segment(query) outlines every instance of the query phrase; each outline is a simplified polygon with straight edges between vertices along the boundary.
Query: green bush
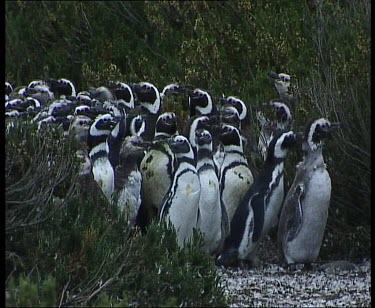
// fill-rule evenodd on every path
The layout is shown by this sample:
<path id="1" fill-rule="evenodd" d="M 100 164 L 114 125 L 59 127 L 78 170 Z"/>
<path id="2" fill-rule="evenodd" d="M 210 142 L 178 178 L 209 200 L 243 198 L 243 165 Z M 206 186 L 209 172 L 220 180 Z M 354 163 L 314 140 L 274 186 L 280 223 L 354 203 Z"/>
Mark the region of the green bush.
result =
<path id="1" fill-rule="evenodd" d="M 76 306 L 83 305 L 101 305 L 107 301 L 112 304 L 128 306 L 150 305 L 155 306 L 176 304 L 200 306 L 224 305 L 226 300 L 212 259 L 200 251 L 201 237 L 197 234 L 193 243 L 181 251 L 178 247 L 174 231 L 162 225 L 152 224 L 145 236 L 131 230 L 125 222 L 125 217 L 96 189 L 80 193 L 80 179 L 77 175 L 80 162 L 74 157 L 78 146 L 73 138 L 61 139 L 61 131 L 52 124 L 37 134 L 35 124 L 20 124 L 7 133 L 6 162 L 6 216 L 6 276 L 7 306 L 55 306 L 59 304 Z"/>

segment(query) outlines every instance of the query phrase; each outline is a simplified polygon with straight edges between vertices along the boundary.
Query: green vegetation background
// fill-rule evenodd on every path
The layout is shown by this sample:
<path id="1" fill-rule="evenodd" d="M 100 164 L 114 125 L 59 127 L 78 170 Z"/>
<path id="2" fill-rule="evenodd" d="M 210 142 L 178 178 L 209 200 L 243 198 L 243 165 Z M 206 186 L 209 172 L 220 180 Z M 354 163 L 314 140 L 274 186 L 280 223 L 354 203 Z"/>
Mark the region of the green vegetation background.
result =
<path id="1" fill-rule="evenodd" d="M 341 124 L 341 129 L 325 145 L 324 154 L 333 185 L 329 219 L 321 254 L 323 260 L 338 258 L 356 260 L 370 255 L 370 146 L 370 0 L 285 1 L 251 1 L 118 1 L 114 2 L 96 1 L 85 2 L 9 1 L 5 2 L 6 34 L 6 80 L 17 86 L 26 85 L 32 80 L 48 77 L 67 78 L 75 82 L 79 90 L 102 85 L 111 80 L 120 80 L 129 83 L 148 80 L 160 88 L 172 82 L 185 83 L 208 90 L 216 96 L 235 95 L 250 105 L 264 104 L 275 97 L 275 91 L 266 74 L 270 70 L 290 73 L 297 88 L 298 100 L 295 129 L 301 131 L 308 118 L 324 116 Z M 26 126 L 7 137 L 6 178 L 7 215 L 6 220 L 6 275 L 8 305 L 103 305 L 111 303 L 119 305 L 180 305 L 217 305 L 225 302 L 212 262 L 199 253 L 196 245 L 182 252 L 165 240 L 156 225 L 146 238 L 138 235 L 130 242 L 120 216 L 98 196 L 86 195 L 75 188 L 77 164 L 74 160 L 74 141 L 48 144 L 29 133 Z M 50 151 L 55 147 L 66 150 L 56 152 L 57 157 L 64 154 L 59 171 L 48 173 L 39 167 L 46 163 L 41 148 Z M 287 170 L 287 184 L 292 178 L 296 161 L 292 154 Z M 43 189 L 26 183 L 36 180 L 43 184 Z M 50 188 L 52 175 L 58 178 Z M 61 205 L 52 196 L 61 198 Z M 72 167 L 65 166 L 69 160 Z"/>

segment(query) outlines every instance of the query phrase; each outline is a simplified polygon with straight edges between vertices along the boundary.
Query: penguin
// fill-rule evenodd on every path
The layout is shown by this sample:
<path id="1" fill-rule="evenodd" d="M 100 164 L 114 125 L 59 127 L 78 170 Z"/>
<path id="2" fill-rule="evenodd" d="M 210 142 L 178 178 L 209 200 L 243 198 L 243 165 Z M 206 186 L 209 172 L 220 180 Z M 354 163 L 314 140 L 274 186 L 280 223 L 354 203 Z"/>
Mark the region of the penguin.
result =
<path id="1" fill-rule="evenodd" d="M 48 78 L 45 82 L 50 88 L 56 98 L 60 98 L 61 96 L 70 97 L 76 97 L 77 90 L 73 82 L 67 79 L 61 78 L 57 80 L 52 78 Z"/>
<path id="2" fill-rule="evenodd" d="M 132 85 L 132 90 L 135 92 L 137 99 L 140 103 L 142 111 L 142 115 L 145 121 L 145 131 L 142 138 L 146 141 L 152 141 L 154 137 L 155 128 L 156 122 L 159 116 L 162 112 L 162 104 L 161 97 L 159 91 L 156 86 L 150 83 L 146 82 L 140 82 L 142 83 Z"/>
<path id="3" fill-rule="evenodd" d="M 220 195 L 228 213 L 229 221 L 231 221 L 237 208 L 254 181 L 253 175 L 248 165 L 247 160 L 244 156 L 243 151 L 242 139 L 238 129 L 233 126 L 225 124 L 222 124 L 220 136 L 219 137 L 224 147 L 224 159 L 219 173 L 220 189 Z"/>
<path id="4" fill-rule="evenodd" d="M 88 139 L 87 139 L 89 155 L 91 162 L 94 179 L 99 185 L 107 199 L 111 202 L 112 194 L 114 190 L 114 170 L 108 158 L 108 150 L 106 141 L 108 136 L 113 128 L 117 123 L 113 121 L 113 116 L 109 114 L 105 114 L 98 117 L 91 126 L 89 132 Z"/>
<path id="5" fill-rule="evenodd" d="M 223 251 L 217 260 L 217 264 L 228 266 L 239 261 L 249 261 L 251 266 L 256 267 L 259 262 L 257 255 L 257 248 L 259 243 L 277 221 L 278 214 L 282 204 L 284 196 L 283 171 L 284 167 L 284 161 L 288 151 L 296 142 L 296 135 L 291 131 L 287 132 L 278 132 L 274 137 L 270 144 L 265 164 L 258 177 L 256 177 L 253 184 L 248 190 L 234 214 L 230 224 L 230 235 L 225 239 Z"/>
<path id="6" fill-rule="evenodd" d="M 209 116 L 216 115 L 218 111 L 216 105 L 216 104 L 214 99 L 209 92 L 203 90 L 196 88 L 198 89 L 192 90 L 187 89 L 186 92 L 187 93 L 189 97 L 189 101 L 190 117 L 192 117 L 196 115 L 204 115 Z"/>
<path id="7" fill-rule="evenodd" d="M 320 248 L 322 241 L 327 220 L 331 194 L 331 180 L 325 164 L 322 153 L 322 148 L 324 139 L 329 136 L 336 124 L 331 124 L 328 120 L 324 118 L 311 120 L 307 123 L 302 148 L 304 153 L 303 160 L 296 167 L 296 172 L 294 180 L 288 192 L 284 202 L 280 216 L 278 230 L 278 244 L 281 263 L 292 264 L 297 263 L 308 264 L 316 261 L 319 255 Z"/>
<path id="8" fill-rule="evenodd" d="M 78 116 L 74 116 L 74 118 L 69 127 L 69 133 L 75 135 L 75 139 L 79 142 L 86 144 L 91 124 L 94 122 L 88 117 L 80 115 L 76 115 Z"/>
<path id="9" fill-rule="evenodd" d="M 291 78 L 289 74 L 284 73 L 280 73 L 278 74 L 273 72 L 269 72 L 268 75 L 270 77 L 274 80 L 274 85 L 279 95 L 279 98 L 283 99 L 288 102 L 289 105 L 292 112 L 295 113 L 296 102 L 296 98 L 293 95 L 290 82 Z"/>
<path id="10" fill-rule="evenodd" d="M 122 116 L 116 125 L 108 136 L 106 141 L 108 150 L 108 158 L 111 164 L 113 169 L 115 169 L 119 162 L 119 157 L 122 144 L 123 141 L 128 133 L 127 130 L 127 120 L 126 116 Z"/>
<path id="11" fill-rule="evenodd" d="M 156 217 L 164 197 L 172 184 L 176 161 L 174 155 L 169 146 L 167 140 L 178 133 L 177 128 L 177 118 L 175 114 L 176 113 L 168 112 L 160 115 L 156 123 L 155 132 L 155 136 L 151 146 L 150 146 L 140 164 L 140 170 L 142 174 L 144 194 L 143 200 L 145 212 L 144 214 L 146 222 L 146 224 Z"/>
<path id="12" fill-rule="evenodd" d="M 249 109 L 246 105 L 242 100 L 234 96 L 230 96 L 225 99 L 220 101 L 224 102 L 224 106 L 230 105 L 236 108 L 239 114 L 240 122 L 238 128 L 243 139 L 244 154 L 247 159 L 255 159 L 254 155 L 257 149 L 256 144 L 256 137 L 252 128 L 250 118 L 249 112 L 252 108 Z"/>
<path id="13" fill-rule="evenodd" d="M 115 103 L 117 107 L 122 109 L 126 112 L 128 112 L 134 109 L 135 107 L 135 101 L 133 92 L 130 85 L 118 81 L 116 82 L 110 82 L 108 86 L 108 88 L 113 94 L 115 98 Z"/>
<path id="14" fill-rule="evenodd" d="M 88 91 L 93 99 L 95 99 L 102 103 L 106 101 L 112 101 L 114 100 L 114 96 L 110 90 L 107 87 L 103 86 L 97 87 L 99 88 L 90 87 Z"/>
<path id="15" fill-rule="evenodd" d="M 141 205 L 143 192 L 142 185 L 142 176 L 138 166 L 144 155 L 145 148 L 149 145 L 143 142 L 141 137 L 134 135 L 132 136 L 127 136 L 122 143 L 119 155 L 119 163 L 115 169 L 115 193 L 118 197 L 113 199 L 117 201 L 117 205 L 119 209 L 125 216 L 126 222 L 128 226 L 133 227 L 135 226 L 137 216 Z"/>
<path id="16" fill-rule="evenodd" d="M 196 228 L 198 216 L 198 206 L 201 192 L 201 188 L 193 151 L 187 138 L 178 134 L 170 140 L 169 145 L 177 160 L 177 166 L 174 175 L 173 181 L 161 205 L 159 215 L 159 221 L 165 221 L 173 226 L 176 232 L 178 245 L 182 249 L 187 242 L 191 240 L 193 233 L 193 229 Z"/>
<path id="17" fill-rule="evenodd" d="M 7 82 L 5 82 L 5 94 L 9 96 L 13 91 L 13 87 L 11 83 Z"/>
<path id="18" fill-rule="evenodd" d="M 199 214 L 197 224 L 197 228 L 202 232 L 204 241 L 202 249 L 209 255 L 216 255 L 220 250 L 225 238 L 229 233 L 229 225 L 228 214 L 225 207 L 220 198 L 220 190 L 219 183 L 213 159 L 212 146 L 212 137 L 208 130 L 201 129 L 196 130 L 197 158 L 197 164 L 196 168 L 198 173 L 202 192 L 200 195 L 199 204 Z"/>
<path id="19" fill-rule="evenodd" d="M 293 116 L 290 108 L 288 102 L 283 99 L 274 99 L 270 101 L 269 106 L 274 108 L 275 114 L 275 120 L 266 119 L 264 115 L 259 115 L 258 120 L 261 124 L 261 132 L 259 138 L 258 144 L 258 148 L 264 160 L 266 159 L 268 146 L 274 135 L 275 131 L 289 130 L 292 128 Z"/>
<path id="20" fill-rule="evenodd" d="M 196 115 L 197 116 L 190 117 L 186 123 L 184 128 L 183 135 L 184 136 L 188 139 L 193 151 L 195 158 L 197 153 L 197 148 L 195 138 L 195 132 L 199 129 L 205 129 L 209 130 L 210 128 L 210 120 L 208 116 Z"/>

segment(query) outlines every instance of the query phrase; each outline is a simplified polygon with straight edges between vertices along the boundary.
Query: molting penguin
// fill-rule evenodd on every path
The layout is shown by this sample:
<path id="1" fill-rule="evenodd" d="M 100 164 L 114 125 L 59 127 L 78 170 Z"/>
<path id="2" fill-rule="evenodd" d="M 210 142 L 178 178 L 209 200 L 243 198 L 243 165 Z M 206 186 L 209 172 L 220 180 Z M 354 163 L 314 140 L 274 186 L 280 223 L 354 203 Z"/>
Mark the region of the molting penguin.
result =
<path id="1" fill-rule="evenodd" d="M 144 213 L 146 222 L 147 224 L 152 218 L 156 217 L 164 197 L 172 184 L 175 167 L 175 160 L 174 155 L 169 146 L 167 140 L 174 135 L 178 134 L 177 127 L 177 118 L 175 114 L 170 112 L 161 114 L 156 123 L 155 132 L 155 136 L 151 146 L 146 153 L 140 165 L 140 169 L 143 177 L 143 188 L 145 192 L 143 199 L 144 208 L 146 212 Z"/>
<path id="2" fill-rule="evenodd" d="M 277 133 L 270 144 L 266 161 L 262 170 L 248 191 L 235 212 L 230 227 L 230 235 L 225 239 L 223 251 L 216 262 L 221 265 L 230 265 L 239 260 L 246 260 L 250 261 L 252 266 L 256 266 L 258 262 L 256 254 L 258 243 L 277 221 L 277 217 L 283 200 L 284 194 L 283 178 L 284 160 L 289 148 L 294 145 L 296 141 L 295 134 L 291 131 L 285 133 L 281 132 Z"/>
<path id="3" fill-rule="evenodd" d="M 224 147 L 224 159 L 220 171 L 219 182 L 220 180 L 220 190 L 221 198 L 227 210 L 229 218 L 229 221 L 231 221 L 236 210 L 246 193 L 254 181 L 253 175 L 243 154 L 242 138 L 241 137 L 238 129 L 231 125 L 223 124 L 221 128 L 220 139 Z"/>
<path id="4" fill-rule="evenodd" d="M 270 77 L 274 80 L 274 85 L 279 95 L 279 97 L 285 100 L 289 103 L 291 107 L 291 111 L 294 113 L 295 111 L 296 99 L 293 95 L 291 88 L 290 82 L 291 78 L 288 74 L 284 73 L 280 73 L 278 74 L 273 72 L 269 72 L 268 75 Z"/>
<path id="5" fill-rule="evenodd" d="M 78 142 L 81 142 L 85 144 L 87 143 L 87 138 L 89 133 L 90 127 L 93 121 L 88 117 L 80 115 L 76 116 L 75 116 L 69 127 L 69 133 L 75 134 L 75 137 Z"/>
<path id="6" fill-rule="evenodd" d="M 303 160 L 296 166 L 296 175 L 287 195 L 284 202 L 280 217 L 278 229 L 278 242 L 281 261 L 288 264 L 299 263 L 310 263 L 316 261 L 319 253 L 326 225 L 331 194 L 331 180 L 328 172 L 327 172 L 322 153 L 323 140 L 329 135 L 333 125 L 326 119 L 322 118 L 314 121 L 312 120 L 307 123 L 304 140 L 302 147 L 304 154 Z"/>
<path id="7" fill-rule="evenodd" d="M 128 226 L 134 226 L 135 224 L 137 215 L 141 205 L 142 197 L 142 176 L 139 170 L 139 165 L 144 155 L 145 148 L 148 144 L 143 142 L 142 138 L 138 136 L 127 136 L 123 142 L 121 147 L 119 163 L 115 170 L 115 193 L 117 196 L 117 202 L 118 208 L 124 213 Z"/>
<path id="8" fill-rule="evenodd" d="M 193 234 L 193 229 L 196 228 L 198 213 L 198 207 L 201 190 L 199 178 L 197 171 L 193 152 L 188 139 L 180 135 L 172 138 L 169 145 L 177 160 L 177 165 L 172 184 L 162 203 L 160 210 L 159 217 L 160 220 L 164 220 L 171 223 L 176 231 L 178 244 L 180 248 L 184 247 L 186 241 L 190 240 Z"/>
<path id="9" fill-rule="evenodd" d="M 197 227 L 202 233 L 204 239 L 203 250 L 211 255 L 218 253 L 222 245 L 225 238 L 229 233 L 229 226 L 228 215 L 225 206 L 221 201 L 219 183 L 213 159 L 212 146 L 212 139 L 211 134 L 206 130 L 200 129 L 196 131 L 197 157 L 197 164 L 196 168 L 198 173 L 202 192 L 200 195 L 199 204 L 199 213 Z"/>
<path id="10" fill-rule="evenodd" d="M 88 144 L 89 156 L 91 161 L 94 178 L 98 183 L 101 189 L 109 201 L 111 201 L 111 196 L 114 190 L 114 170 L 108 158 L 108 149 L 106 141 L 108 136 L 113 128 L 117 123 L 113 121 L 113 117 L 109 114 L 105 114 L 98 117 L 91 126 L 89 131 L 88 140 L 87 138 Z"/>

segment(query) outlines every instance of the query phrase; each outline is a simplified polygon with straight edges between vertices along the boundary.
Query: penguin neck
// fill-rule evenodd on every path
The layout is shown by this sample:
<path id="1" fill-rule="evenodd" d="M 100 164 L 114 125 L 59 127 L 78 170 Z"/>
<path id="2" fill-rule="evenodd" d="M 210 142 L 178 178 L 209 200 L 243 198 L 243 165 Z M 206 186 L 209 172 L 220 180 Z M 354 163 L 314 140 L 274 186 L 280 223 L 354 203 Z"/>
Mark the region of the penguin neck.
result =
<path id="1" fill-rule="evenodd" d="M 236 161 L 239 162 L 247 162 L 244 156 L 243 152 L 243 148 L 240 146 L 228 145 L 230 146 L 224 146 L 225 157 L 224 160 L 228 160 L 228 159 L 232 162 Z"/>
<path id="2" fill-rule="evenodd" d="M 214 167 L 212 150 L 211 152 L 208 148 L 199 148 L 197 154 L 197 158 L 196 169 L 198 170 L 202 167 L 206 165 L 209 166 L 207 165 Z"/>
<path id="3" fill-rule="evenodd" d="M 194 158 L 183 156 L 179 157 L 176 157 L 178 166 L 177 169 L 181 169 L 192 168 L 192 166 L 195 170 L 196 166 L 196 160 Z"/>
<path id="4" fill-rule="evenodd" d="M 313 150 L 310 147 L 306 146 L 304 148 L 304 152 L 303 161 L 304 165 L 312 165 L 315 167 L 323 167 L 325 168 L 324 160 L 322 152 L 322 146 L 320 145 Z"/>
<path id="5" fill-rule="evenodd" d="M 92 161 L 93 161 L 97 158 L 102 157 L 107 157 L 108 155 L 108 145 L 105 143 L 107 142 L 102 142 L 92 148 L 89 153 L 89 155 Z"/>

